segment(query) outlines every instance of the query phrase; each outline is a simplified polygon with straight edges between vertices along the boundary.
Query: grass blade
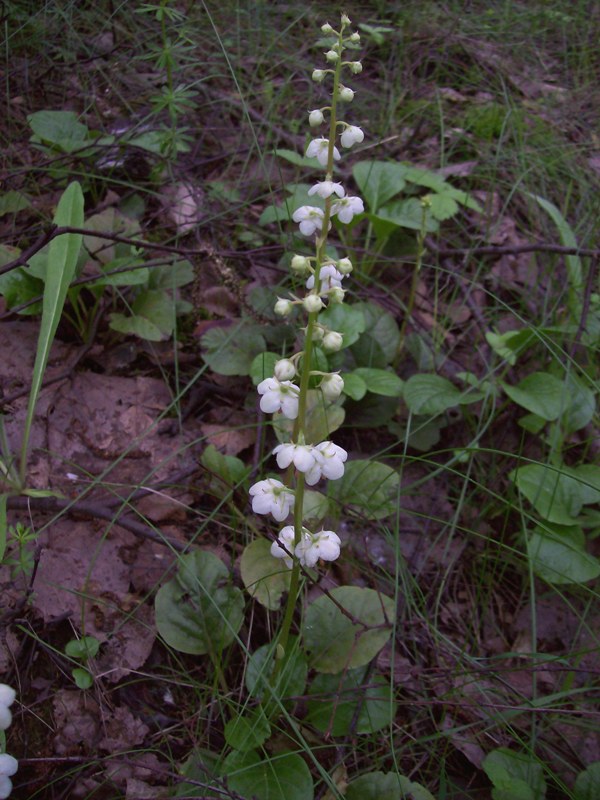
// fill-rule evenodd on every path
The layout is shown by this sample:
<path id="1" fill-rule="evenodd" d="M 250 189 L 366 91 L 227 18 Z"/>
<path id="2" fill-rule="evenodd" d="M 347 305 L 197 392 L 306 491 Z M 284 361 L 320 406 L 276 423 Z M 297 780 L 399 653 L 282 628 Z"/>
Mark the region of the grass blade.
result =
<path id="1" fill-rule="evenodd" d="M 82 235 L 69 233 L 58 236 L 50 243 L 42 309 L 41 324 L 22 444 L 20 464 L 20 477 L 21 487 L 25 484 L 28 445 L 33 417 L 51 347 L 62 312 L 68 288 L 73 278 L 82 241 Z M 59 226 L 82 227 L 84 202 L 82 190 L 78 182 L 73 182 L 67 188 L 60 199 L 54 219 L 54 223 Z"/>

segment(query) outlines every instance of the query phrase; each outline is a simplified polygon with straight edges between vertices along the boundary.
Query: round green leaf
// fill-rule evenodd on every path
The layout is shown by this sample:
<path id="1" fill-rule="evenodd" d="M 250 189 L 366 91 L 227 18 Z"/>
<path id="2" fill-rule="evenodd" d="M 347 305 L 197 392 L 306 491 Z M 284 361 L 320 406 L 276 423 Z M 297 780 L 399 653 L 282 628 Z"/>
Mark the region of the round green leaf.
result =
<path id="1" fill-rule="evenodd" d="M 541 764 L 535 761 L 529 754 L 518 752 L 503 747 L 492 751 L 485 757 L 482 765 L 484 770 L 494 787 L 492 794 L 494 800 L 543 800 L 546 793 L 546 785 Z"/>
<path id="2" fill-rule="evenodd" d="M 544 528 L 537 526 L 527 539 L 527 550 L 534 572 L 541 578 L 552 584 L 584 583 L 600 576 L 600 561 L 585 551 L 585 538 L 581 528 L 547 524 Z"/>
<path id="3" fill-rule="evenodd" d="M 267 378 L 273 377 L 275 363 L 282 357 L 274 353 L 268 352 L 264 352 L 257 355 L 253 360 L 250 367 L 250 376 L 255 386 Z"/>
<path id="4" fill-rule="evenodd" d="M 564 383 L 551 374 L 543 372 L 536 372 L 523 379 L 518 385 L 514 387 L 502 382 L 503 389 L 510 398 L 517 404 L 547 421 L 555 421 L 568 406 L 567 388 Z"/>
<path id="5" fill-rule="evenodd" d="M 353 176 L 370 211 L 375 212 L 389 200 L 402 191 L 405 185 L 404 175 L 407 168 L 396 162 L 376 161 L 362 161 L 355 164 L 353 168 Z"/>
<path id="6" fill-rule="evenodd" d="M 304 431 L 306 444 L 315 444 L 328 439 L 342 424 L 345 417 L 345 412 L 343 408 L 335 403 L 330 403 L 324 399 L 323 393 L 319 390 L 309 390 L 307 395 L 306 414 L 306 423 Z M 273 426 L 279 441 L 284 442 L 290 441 L 295 422 L 277 414 L 273 420 Z"/>
<path id="7" fill-rule="evenodd" d="M 590 423 L 595 413 L 596 407 L 596 400 L 594 392 L 575 376 L 570 376 L 566 381 L 569 399 L 569 406 L 563 414 L 561 422 L 566 431 L 570 433 L 580 430 Z"/>
<path id="8" fill-rule="evenodd" d="M 266 351 L 266 343 L 262 335 L 255 330 L 250 325 L 238 323 L 227 328 L 214 328 L 206 332 L 201 339 L 204 359 L 211 369 L 219 374 L 230 376 L 243 375 L 249 375 L 256 356 L 262 354 Z"/>
<path id="9" fill-rule="evenodd" d="M 305 645 L 310 655 L 311 664 L 318 672 L 338 673 L 345 669 L 363 666 L 374 658 L 390 638 L 391 626 L 395 617 L 395 607 L 392 599 L 368 588 L 341 586 L 330 591 L 331 597 L 326 595 L 320 597 L 309 606 L 305 615 L 303 632 Z M 338 604 L 348 613 L 343 613 Z"/>
<path id="10" fill-rule="evenodd" d="M 361 776 L 349 784 L 345 796 L 346 800 L 409 800 L 435 800 L 434 796 L 424 787 L 404 776 L 393 773 L 371 772 Z"/>
<path id="11" fill-rule="evenodd" d="M 574 788 L 575 800 L 597 800 L 600 796 L 600 760 L 591 764 L 577 776 Z"/>
<path id="12" fill-rule="evenodd" d="M 95 637 L 89 636 L 85 636 L 78 639 L 74 639 L 68 642 L 65 648 L 65 652 L 69 657 L 83 660 L 95 657 L 99 651 L 100 643 Z"/>
<path id="13" fill-rule="evenodd" d="M 219 558 L 210 552 L 199 550 L 182 557 L 176 576 L 158 590 L 155 601 L 156 624 L 160 634 L 169 645 L 182 652 L 193 654 L 218 653 L 234 639 L 241 626 L 243 619 L 244 600 L 240 590 L 229 584 L 230 578 L 227 568 Z"/>
<path id="14" fill-rule="evenodd" d="M 284 663 L 280 667 L 274 684 L 272 678 L 274 664 L 273 647 L 269 644 L 261 646 L 250 657 L 245 675 L 246 687 L 252 696 L 260 698 L 274 695 L 282 702 L 288 697 L 297 697 L 303 694 L 305 689 L 308 669 L 306 657 L 298 647 L 296 637 L 290 637 L 287 646 L 287 657 L 283 658 Z"/>
<path id="15" fill-rule="evenodd" d="M 313 781 L 307 764 L 298 754 L 283 753 L 264 760 L 254 751 L 242 753 L 234 750 L 224 761 L 222 771 L 227 777 L 229 789 L 250 800 L 257 798 L 261 800 L 312 800 L 314 794 Z"/>
<path id="16" fill-rule="evenodd" d="M 342 506 L 351 508 L 357 515 L 371 519 L 380 519 L 396 513 L 398 506 L 398 495 L 400 483 L 398 473 L 390 467 L 380 462 L 365 460 L 352 460 L 346 464 L 343 477 L 338 480 L 328 482 L 328 494 L 332 500 Z"/>
<path id="17" fill-rule="evenodd" d="M 225 740 L 230 747 L 243 752 L 251 750 L 261 746 L 269 737 L 271 733 L 271 727 L 262 708 L 260 707 L 245 715 L 237 717 L 231 720 L 225 725 L 224 732 Z"/>
<path id="18" fill-rule="evenodd" d="M 271 542 L 262 538 L 257 538 L 244 549 L 240 562 L 241 576 L 245 586 L 250 595 L 267 608 L 271 610 L 276 610 L 280 608 L 282 595 L 289 590 L 291 571 L 286 567 L 282 560 L 274 558 L 270 552 Z"/>
<path id="19" fill-rule="evenodd" d="M 411 413 L 422 415 L 438 415 L 450 408 L 463 404 L 467 404 L 481 400 L 484 393 L 472 389 L 462 392 L 448 380 L 438 375 L 432 374 L 418 374 L 412 376 L 405 382 L 403 393 L 404 399 Z"/>
<path id="20" fill-rule="evenodd" d="M 360 367 L 355 369 L 353 374 L 358 376 L 363 379 L 369 391 L 375 394 L 392 397 L 397 397 L 401 396 L 403 387 L 403 381 L 394 373 L 387 370 L 364 367 Z"/>
<path id="21" fill-rule="evenodd" d="M 518 489 L 529 501 L 543 518 L 551 522 L 571 526 L 580 512 L 583 504 L 582 492 L 585 484 L 571 475 L 566 467 L 560 469 L 538 464 L 530 464 L 512 471 L 508 476 L 516 485 Z"/>
<path id="22" fill-rule="evenodd" d="M 380 675 L 375 675 L 369 678 L 367 687 L 363 687 L 364 669 L 350 670 L 338 675 L 322 674 L 316 676 L 309 689 L 308 712 L 305 720 L 321 731 L 337 736 L 342 736 L 352 733 L 363 734 L 375 732 L 391 724 L 395 713 L 395 705 L 389 683 Z"/>
<path id="23" fill-rule="evenodd" d="M 351 398 L 352 400 L 359 401 L 364 397 L 367 391 L 367 386 L 365 382 L 355 371 L 351 373 L 342 373 L 342 377 L 344 381 L 344 394 Z"/>
<path id="24" fill-rule="evenodd" d="M 81 668 L 76 668 L 72 670 L 72 675 L 75 683 L 79 689 L 85 690 L 90 689 L 93 685 L 93 678 L 91 674 L 87 669 Z"/>
<path id="25" fill-rule="evenodd" d="M 345 303 L 343 304 L 332 304 L 319 315 L 319 323 L 334 331 L 339 332 L 343 334 L 343 348 L 346 348 L 353 344 L 365 330 L 365 319 L 362 309 Z"/>

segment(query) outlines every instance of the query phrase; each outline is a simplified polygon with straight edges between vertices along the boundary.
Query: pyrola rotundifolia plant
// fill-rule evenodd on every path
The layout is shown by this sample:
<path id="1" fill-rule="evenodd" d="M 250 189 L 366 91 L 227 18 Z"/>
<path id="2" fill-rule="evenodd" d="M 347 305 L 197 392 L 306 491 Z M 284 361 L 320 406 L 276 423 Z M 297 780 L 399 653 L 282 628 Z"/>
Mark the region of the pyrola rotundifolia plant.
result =
<path id="1" fill-rule="evenodd" d="M 298 591 L 300 569 L 315 567 L 320 560 L 333 562 L 340 554 L 341 538 L 332 530 L 308 530 L 303 521 L 303 503 L 306 486 L 313 486 L 323 479 L 336 480 L 343 476 L 347 452 L 333 441 L 307 442 L 307 401 L 311 376 L 315 379 L 326 403 L 335 402 L 344 388 L 343 379 L 337 373 L 324 373 L 310 368 L 315 342 L 326 352 L 335 352 L 343 346 L 343 335 L 319 322 L 319 313 L 329 305 L 344 303 L 343 280 L 353 271 L 350 258 L 333 259 L 327 253 L 327 240 L 333 216 L 346 225 L 364 210 L 362 198 L 347 194 L 342 184 L 334 180 L 334 165 L 341 157 L 337 144 L 347 149 L 364 140 L 362 129 L 338 118 L 338 108 L 353 101 L 354 91 L 342 82 L 342 78 L 362 72 L 362 62 L 343 58 L 347 45 L 361 40 L 358 32 L 349 32 L 350 20 L 344 13 L 338 32 L 328 23 L 322 26 L 322 32 L 335 40 L 325 55 L 326 67 L 313 70 L 312 79 L 319 84 L 331 83 L 331 104 L 309 111 L 308 122 L 312 129 L 324 134 L 312 139 L 306 150 L 306 156 L 316 158 L 325 171 L 323 179 L 316 182 L 308 194 L 324 199 L 324 208 L 308 205 L 298 208 L 291 217 L 299 226 L 301 234 L 315 240 L 314 256 L 294 255 L 291 260 L 291 272 L 305 281 L 306 291 L 303 297 L 278 298 L 274 311 L 283 317 L 290 316 L 295 306 L 301 306 L 307 323 L 303 330 L 303 350 L 276 362 L 273 374 L 258 385 L 261 411 L 293 420 L 291 442 L 278 445 L 273 452 L 279 468 L 286 471 L 284 480 L 266 479 L 252 485 L 250 492 L 254 513 L 269 514 L 279 523 L 285 523 L 293 514 L 293 523 L 282 526 L 271 547 L 271 555 L 291 569 L 290 589 L 286 611 L 278 642 L 284 652 Z"/>

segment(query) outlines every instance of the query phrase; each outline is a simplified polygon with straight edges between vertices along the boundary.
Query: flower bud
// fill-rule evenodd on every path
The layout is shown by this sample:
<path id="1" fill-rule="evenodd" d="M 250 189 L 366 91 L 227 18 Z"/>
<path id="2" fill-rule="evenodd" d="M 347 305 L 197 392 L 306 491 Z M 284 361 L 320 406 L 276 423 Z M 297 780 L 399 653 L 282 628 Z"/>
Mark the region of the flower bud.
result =
<path id="1" fill-rule="evenodd" d="M 303 301 L 303 305 L 306 311 L 310 313 L 317 312 L 321 310 L 324 306 L 323 302 L 319 296 L 314 294 L 310 294 L 305 297 Z"/>
<path id="2" fill-rule="evenodd" d="M 325 53 L 326 60 L 333 63 L 339 60 L 339 55 L 335 50 L 331 49 Z"/>
<path id="3" fill-rule="evenodd" d="M 358 32 L 354 32 L 350 37 L 350 41 L 356 43 L 360 42 L 360 35 Z"/>
<path id="4" fill-rule="evenodd" d="M 324 115 L 320 109 L 316 109 L 309 112 L 309 126 L 314 127 L 321 125 L 324 120 Z"/>
<path id="5" fill-rule="evenodd" d="M 327 296 L 330 302 L 336 304 L 340 304 L 344 302 L 345 293 L 344 289 L 338 286 L 333 286 L 328 292 Z"/>
<path id="6" fill-rule="evenodd" d="M 359 61 L 352 61 L 354 62 L 349 62 L 348 66 L 353 74 L 358 74 L 362 72 L 363 66 L 362 68 L 362 63 Z"/>
<path id="7" fill-rule="evenodd" d="M 351 102 L 354 97 L 354 91 L 348 87 L 344 86 L 340 88 L 339 95 L 340 100 L 347 102 Z"/>
<path id="8" fill-rule="evenodd" d="M 341 259 L 337 261 L 337 270 L 343 275 L 347 275 L 351 273 L 353 269 L 352 263 L 350 259 L 346 257 Z"/>
<path id="9" fill-rule="evenodd" d="M 343 337 L 341 333 L 334 331 L 328 331 L 324 336 L 322 342 L 323 349 L 330 352 L 335 352 L 340 350 L 343 344 Z"/>
<path id="10" fill-rule="evenodd" d="M 320 69 L 315 69 L 312 73 L 312 80 L 319 83 L 323 81 L 325 77 L 326 72 L 324 70 Z"/>
<path id="11" fill-rule="evenodd" d="M 351 21 L 347 14 L 343 13 L 341 16 L 341 20 L 342 26 L 347 26 L 351 24 Z"/>
<path id="12" fill-rule="evenodd" d="M 329 23 L 326 23 L 321 26 L 321 31 L 325 34 L 330 34 L 335 33 L 334 29 L 333 28 Z"/>
<path id="13" fill-rule="evenodd" d="M 340 396 L 344 388 L 344 382 L 340 375 L 336 373 L 331 373 L 331 374 L 324 376 L 320 384 L 320 387 L 324 396 L 328 401 L 333 402 Z"/>
<path id="14" fill-rule="evenodd" d="M 316 324 L 313 329 L 312 336 L 312 341 L 318 343 L 322 342 L 325 334 L 325 331 L 322 325 Z"/>
<path id="15" fill-rule="evenodd" d="M 296 371 L 294 364 L 290 359 L 280 359 L 275 363 L 274 370 L 274 375 L 280 382 L 292 380 L 295 377 Z"/>
<path id="16" fill-rule="evenodd" d="M 301 276 L 306 275 L 309 271 L 310 263 L 310 259 L 304 256 L 299 255 L 295 254 L 291 261 L 290 267 L 293 272 Z"/>
<path id="17" fill-rule="evenodd" d="M 280 316 L 288 316 L 292 313 L 293 305 L 290 300 L 282 298 L 278 298 L 277 302 L 275 303 L 274 310 L 275 313 Z"/>

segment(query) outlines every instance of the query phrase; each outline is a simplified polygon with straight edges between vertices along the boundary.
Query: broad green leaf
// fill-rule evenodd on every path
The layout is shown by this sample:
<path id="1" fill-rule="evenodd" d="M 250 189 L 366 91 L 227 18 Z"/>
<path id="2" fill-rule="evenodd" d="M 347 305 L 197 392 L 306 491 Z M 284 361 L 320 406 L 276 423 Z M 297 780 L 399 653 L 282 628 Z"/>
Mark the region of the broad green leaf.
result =
<path id="1" fill-rule="evenodd" d="M 574 789 L 575 800 L 597 800 L 600 796 L 600 761 L 596 761 L 588 766 L 585 770 L 579 773 L 576 779 Z"/>
<path id="2" fill-rule="evenodd" d="M 343 423 L 345 416 L 345 411 L 341 406 L 335 403 L 330 403 L 324 399 L 323 393 L 319 390 L 309 390 L 307 397 L 306 423 L 304 432 L 306 444 L 314 444 L 329 439 L 332 433 L 336 431 Z M 286 442 L 290 440 L 294 425 L 294 421 L 286 418 L 281 415 L 274 416 L 272 423 L 279 441 Z"/>
<path id="3" fill-rule="evenodd" d="M 518 489 L 534 507 L 540 516 L 551 522 L 563 525 L 573 525 L 575 519 L 579 514 L 583 504 L 585 484 L 576 477 L 565 467 L 560 469 L 538 464 L 530 464 L 512 471 L 508 476 L 516 485 Z"/>
<path id="4" fill-rule="evenodd" d="M 428 195 L 429 205 L 429 212 L 437 221 L 444 221 L 452 217 L 458 212 L 459 208 L 458 204 L 451 193 L 440 192 Z"/>
<path id="5" fill-rule="evenodd" d="M 356 368 L 353 374 L 361 378 L 365 383 L 369 391 L 375 394 L 392 397 L 398 397 L 402 396 L 403 382 L 395 373 L 386 370 L 363 367 Z"/>
<path id="6" fill-rule="evenodd" d="M 492 797 L 496 800 L 543 800 L 546 793 L 546 784 L 544 779 L 542 766 L 528 754 L 515 751 L 502 747 L 488 753 L 483 762 L 483 769 L 493 785 Z"/>
<path id="7" fill-rule="evenodd" d="M 266 717 L 263 709 L 259 706 L 258 708 L 231 720 L 225 725 L 224 732 L 224 736 L 228 745 L 236 750 L 243 752 L 256 749 L 261 746 L 269 737 L 271 733 L 271 727 Z"/>
<path id="8" fill-rule="evenodd" d="M 434 796 L 422 785 L 412 781 L 408 778 L 394 773 L 370 772 L 361 776 L 349 784 L 345 796 L 345 800 L 435 800 Z"/>
<path id="9" fill-rule="evenodd" d="M 541 578 L 552 584 L 584 583 L 600 576 L 600 561 L 585 551 L 585 538 L 581 528 L 555 525 L 548 523 L 543 527 L 537 526 L 527 538 L 527 550 L 534 572 Z"/>
<path id="10" fill-rule="evenodd" d="M 507 395 L 517 404 L 540 417 L 548 421 L 556 420 L 564 411 L 568 405 L 568 398 L 565 384 L 553 375 L 545 372 L 536 372 L 527 376 L 516 386 L 511 386 L 502 381 L 502 386 Z"/>
<path id="11" fill-rule="evenodd" d="M 353 459 L 346 464 L 343 477 L 338 480 L 328 482 L 328 494 L 332 501 L 341 507 L 353 510 L 359 518 L 375 519 L 381 519 L 397 513 L 399 498 L 399 490 L 400 482 L 398 473 L 387 465 L 377 461 Z"/>
<path id="12" fill-rule="evenodd" d="M 227 785 L 229 789 L 247 800 L 303 800 L 312 800 L 314 795 L 313 783 L 309 768 L 301 755 L 290 753 L 280 753 L 263 759 L 254 751 L 244 752 L 232 751 L 222 763 L 222 772 L 227 778 Z"/>
<path id="13" fill-rule="evenodd" d="M 79 639 L 70 640 L 65 647 L 65 652 L 67 656 L 82 660 L 86 660 L 94 657 L 99 653 L 100 643 L 94 636 L 84 636 Z"/>
<path id="14" fill-rule="evenodd" d="M 346 348 L 353 344 L 365 330 L 366 323 L 363 311 L 360 307 L 344 304 L 331 304 L 328 308 L 319 315 L 319 323 L 326 326 L 331 330 L 339 332 L 343 334 L 343 348 Z"/>
<path id="15" fill-rule="evenodd" d="M 208 750 L 198 748 L 193 750 L 189 757 L 180 768 L 180 772 L 184 780 L 179 781 L 172 791 L 174 797 L 190 797 L 198 794 L 198 784 L 202 783 L 202 795 L 207 798 L 219 798 L 223 800 L 222 789 L 213 792 L 208 786 L 220 787 L 221 783 L 217 769 L 220 759 L 219 755 Z"/>
<path id="16" fill-rule="evenodd" d="M 162 341 L 167 337 L 163 331 L 150 320 L 145 317 L 139 316 L 129 316 L 118 313 L 114 313 L 110 315 L 109 328 L 125 335 L 133 335 L 148 341 Z"/>
<path id="17" fill-rule="evenodd" d="M 266 351 L 266 343 L 262 335 L 252 326 L 240 322 L 226 328 L 213 328 L 202 336 L 201 341 L 204 359 L 211 369 L 219 374 L 231 376 L 236 375 L 249 375 L 254 360 L 256 356 Z"/>
<path id="18" fill-rule="evenodd" d="M 255 386 L 256 386 L 264 380 L 273 377 L 275 364 L 282 356 L 269 352 L 264 352 L 258 354 L 252 361 L 249 374 Z"/>
<path id="19" fill-rule="evenodd" d="M 163 290 L 173 290 L 189 284 L 195 279 L 195 272 L 193 266 L 186 258 L 158 268 L 154 267 L 149 270 L 150 276 L 148 285 L 150 289 Z"/>
<path id="20" fill-rule="evenodd" d="M 127 286 L 142 285 L 148 282 L 150 271 L 148 268 L 141 266 L 144 262 L 137 258 L 130 256 L 120 258 L 116 258 L 109 262 L 104 266 L 104 270 L 108 273 L 114 270 L 122 270 L 126 267 L 132 267 L 126 270 L 107 275 L 87 284 L 88 288 L 92 289 L 96 287 L 109 286 Z"/>
<path id="21" fill-rule="evenodd" d="M 339 675 L 319 674 L 309 686 L 306 722 L 311 724 L 319 730 L 335 736 L 372 733 L 390 725 L 394 718 L 396 708 L 389 682 L 382 675 L 375 675 L 368 678 L 367 685 L 363 687 L 365 669 L 349 670 Z"/>
<path id="22" fill-rule="evenodd" d="M 140 231 L 139 223 L 124 215 L 117 209 L 111 206 L 98 213 L 91 216 L 85 220 L 85 228 L 91 231 L 96 231 L 100 234 L 106 232 L 120 235 L 129 238 L 137 236 Z M 132 246 L 128 244 L 118 243 L 108 240 L 103 236 L 94 236 L 90 234 L 84 236 L 83 244 L 85 248 L 95 260 L 105 265 L 117 258 L 132 258 Z"/>
<path id="23" fill-rule="evenodd" d="M 594 392 L 587 386 L 583 382 L 581 379 L 574 375 L 569 375 L 566 379 L 567 395 L 569 403 L 561 418 L 561 422 L 564 429 L 568 434 L 580 430 L 590 423 L 596 411 L 596 400 Z"/>
<path id="24" fill-rule="evenodd" d="M 391 224 L 396 227 L 406 228 L 414 230 L 421 230 L 423 223 L 423 210 L 420 201 L 414 197 L 402 200 L 397 200 L 379 209 L 378 214 L 368 214 L 368 218 L 375 222 L 380 221 Z M 428 232 L 436 232 L 439 226 L 437 221 L 430 214 L 425 216 L 425 230 Z"/>
<path id="25" fill-rule="evenodd" d="M 392 599 L 371 589 L 352 586 L 343 586 L 332 589 L 329 594 L 321 596 L 308 606 L 303 623 L 304 642 L 310 657 L 311 666 L 319 672 L 338 673 L 344 670 L 362 666 L 371 661 L 389 640 L 395 615 L 395 607 Z M 340 610 L 340 606 L 347 611 L 348 616 Z"/>
<path id="26" fill-rule="evenodd" d="M 127 315 L 116 313 L 110 314 L 110 328 L 125 334 L 133 334 L 150 341 L 160 341 L 169 338 L 173 331 L 176 313 L 173 304 L 173 300 L 169 294 L 164 291 L 156 290 L 146 290 L 139 294 L 132 306 L 132 315 Z"/>
<path id="27" fill-rule="evenodd" d="M 21 458 L 21 482 L 24 483 L 28 447 L 31 425 L 54 337 L 61 317 L 68 289 L 74 275 L 82 241 L 82 235 L 69 233 L 58 236 L 51 241 L 48 252 L 48 264 L 52 266 L 47 272 L 42 305 L 42 315 L 22 443 Z M 59 227 L 82 227 L 84 216 L 84 200 L 81 188 L 77 182 L 72 182 L 60 198 L 53 223 Z"/>
<path id="28" fill-rule="evenodd" d="M 483 392 L 471 389 L 462 392 L 449 381 L 441 376 L 433 374 L 417 374 L 410 377 L 404 384 L 403 397 L 411 413 L 421 415 L 439 415 L 448 409 L 459 405 L 480 401 L 484 396 Z"/>
<path id="29" fill-rule="evenodd" d="M 404 176 L 406 168 L 398 163 L 382 161 L 361 161 L 353 166 L 353 176 L 370 211 L 375 212 L 388 201 L 401 192 L 405 185 Z"/>
<path id="30" fill-rule="evenodd" d="M 249 594 L 265 607 L 271 610 L 279 609 L 282 597 L 289 589 L 291 572 L 285 565 L 282 560 L 272 557 L 270 552 L 271 542 L 262 538 L 256 538 L 244 548 L 241 558 L 240 565 L 242 581 Z"/>
<path id="31" fill-rule="evenodd" d="M 537 338 L 533 330 L 526 328 L 525 329 L 508 331 L 502 334 L 495 331 L 490 331 L 486 332 L 485 337 L 488 343 L 497 354 L 511 365 L 515 365 L 519 355 L 527 349 Z"/>
<path id="32" fill-rule="evenodd" d="M 359 361 L 358 366 L 384 366 L 392 362 L 397 354 L 400 341 L 400 332 L 398 324 L 392 314 L 373 301 L 367 301 L 355 304 L 355 308 L 363 312 L 365 320 L 365 331 L 379 346 L 385 358 L 385 364 L 380 365 L 372 362 Z"/>
<path id="33" fill-rule="evenodd" d="M 220 478 L 222 482 L 217 481 L 216 484 L 222 492 L 224 485 L 232 488 L 240 484 L 244 481 L 250 470 L 241 460 L 233 456 L 223 454 L 212 444 L 205 447 L 200 460 L 203 467 L 207 470 L 214 476 Z"/>
<path id="34" fill-rule="evenodd" d="M 243 622 L 244 599 L 240 590 L 231 585 L 229 571 L 220 559 L 211 552 L 199 550 L 181 557 L 176 577 L 160 588 L 155 599 L 156 627 L 167 644 L 184 653 L 195 654 L 211 653 L 216 658 L 221 650 L 233 641 Z"/>
<path id="35" fill-rule="evenodd" d="M 307 158 L 306 156 L 302 155 L 296 151 L 284 148 L 279 148 L 275 150 L 275 155 L 283 159 L 296 166 L 299 166 L 305 168 L 319 168 L 319 163 L 316 158 Z"/>
<path id="36" fill-rule="evenodd" d="M 289 637 L 287 647 L 287 653 L 278 671 L 275 679 L 273 679 L 273 670 L 275 663 L 273 655 L 274 650 L 273 646 L 269 644 L 261 646 L 250 656 L 245 676 L 247 690 L 255 698 L 266 698 L 275 696 L 279 702 L 284 702 L 286 698 L 295 698 L 302 695 L 305 690 L 308 671 L 307 660 L 303 650 L 299 648 L 296 637 Z"/>
<path id="37" fill-rule="evenodd" d="M 93 677 L 87 669 L 79 667 L 73 669 L 71 673 L 76 684 L 79 689 L 84 690 L 90 689 L 93 685 L 94 682 Z"/>
<path id="38" fill-rule="evenodd" d="M 352 373 L 342 373 L 342 377 L 344 381 L 344 393 L 353 400 L 360 401 L 365 395 L 367 391 L 367 386 L 364 380 L 354 372 Z"/>
<path id="39" fill-rule="evenodd" d="M 72 152 L 81 148 L 86 142 L 88 135 L 87 126 L 79 122 L 77 114 L 72 111 L 65 111 L 43 110 L 29 115 L 27 120 L 35 136 L 42 140 L 58 146 L 66 152 Z"/>
<path id="40" fill-rule="evenodd" d="M 326 496 L 320 492 L 312 490 L 305 489 L 303 503 L 303 520 L 315 525 L 322 520 L 329 512 L 329 502 Z"/>
<path id="41" fill-rule="evenodd" d="M 0 196 L 0 217 L 1 217 L 7 214 L 14 214 L 29 207 L 31 204 L 27 196 L 20 192 L 15 190 L 10 190 Z"/>

